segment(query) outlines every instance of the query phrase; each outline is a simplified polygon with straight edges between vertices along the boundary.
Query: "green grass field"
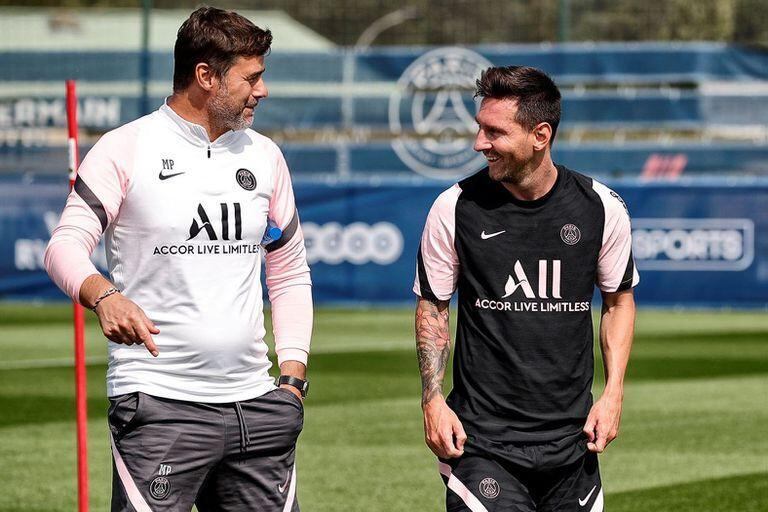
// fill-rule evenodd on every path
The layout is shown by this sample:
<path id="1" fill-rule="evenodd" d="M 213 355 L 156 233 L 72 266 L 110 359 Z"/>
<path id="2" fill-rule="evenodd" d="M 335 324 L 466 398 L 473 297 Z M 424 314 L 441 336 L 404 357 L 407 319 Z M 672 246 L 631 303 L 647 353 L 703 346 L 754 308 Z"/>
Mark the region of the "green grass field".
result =
<path id="1" fill-rule="evenodd" d="M 768 511 L 768 317 L 765 313 L 644 311 L 639 314 L 635 346 L 627 380 L 621 436 L 601 458 L 607 511 L 731 511 Z M 299 498 L 304 511 L 441 511 L 444 491 L 433 458 L 423 442 L 419 401 L 420 388 L 412 331 L 411 310 L 348 310 L 322 309 L 317 312 L 310 370 L 312 385 L 298 457 Z M 61 306 L 5 305 L 0 308 L 0 511 L 76 511 L 74 395 L 69 307 Z M 105 417 L 107 406 L 104 383 L 106 344 L 93 321 L 88 324 L 89 428 L 91 511 L 108 510 L 111 466 Z"/>

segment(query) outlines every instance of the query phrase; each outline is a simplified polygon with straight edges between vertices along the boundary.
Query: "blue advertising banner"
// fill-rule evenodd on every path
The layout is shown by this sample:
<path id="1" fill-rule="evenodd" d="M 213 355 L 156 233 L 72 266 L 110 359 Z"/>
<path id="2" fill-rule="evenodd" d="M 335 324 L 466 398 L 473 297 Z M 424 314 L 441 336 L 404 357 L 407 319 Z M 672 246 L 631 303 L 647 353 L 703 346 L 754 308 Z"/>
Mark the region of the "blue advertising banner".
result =
<path id="1" fill-rule="evenodd" d="M 635 293 L 639 305 L 667 305 L 733 307 L 768 307 L 768 185 L 765 181 L 730 185 L 723 181 L 708 183 L 664 184 L 612 183 L 628 204 L 633 218 L 633 250 L 642 279 Z M 382 182 L 323 183 L 298 181 L 295 186 L 312 273 L 316 303 L 402 303 L 414 300 L 411 290 L 415 268 L 415 258 L 425 217 L 434 198 L 450 184 Z M 24 183 L 17 180 L 0 182 L 0 298 L 29 299 L 64 299 L 43 270 L 43 254 L 49 235 L 55 225 L 67 193 L 65 181 Z M 104 268 L 103 252 L 97 251 L 93 259 Z"/>

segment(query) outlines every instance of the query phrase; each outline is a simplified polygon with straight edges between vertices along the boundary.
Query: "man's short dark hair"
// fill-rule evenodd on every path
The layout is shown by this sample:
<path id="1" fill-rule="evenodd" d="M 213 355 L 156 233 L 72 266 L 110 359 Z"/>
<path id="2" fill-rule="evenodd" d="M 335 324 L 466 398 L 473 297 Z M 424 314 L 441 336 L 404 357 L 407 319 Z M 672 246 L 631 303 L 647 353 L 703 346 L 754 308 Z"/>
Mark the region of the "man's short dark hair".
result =
<path id="1" fill-rule="evenodd" d="M 211 68 L 215 76 L 223 77 L 239 57 L 251 57 L 267 55 L 273 38 L 271 32 L 260 28 L 244 17 L 234 12 L 211 7 L 201 7 L 194 11 L 179 29 L 174 49 L 174 69 L 173 88 L 175 93 L 188 87 L 194 78 L 195 68 L 198 63 L 207 63 Z"/>
<path id="2" fill-rule="evenodd" d="M 480 78 L 476 83 L 476 92 L 475 97 L 499 99 L 513 99 L 517 101 L 517 112 L 515 121 L 530 131 L 539 123 L 548 122 L 552 128 L 552 139 L 553 141 L 559 124 L 561 112 L 561 95 L 554 81 L 542 71 L 533 67 L 517 66 L 491 67 L 483 71 Z"/>

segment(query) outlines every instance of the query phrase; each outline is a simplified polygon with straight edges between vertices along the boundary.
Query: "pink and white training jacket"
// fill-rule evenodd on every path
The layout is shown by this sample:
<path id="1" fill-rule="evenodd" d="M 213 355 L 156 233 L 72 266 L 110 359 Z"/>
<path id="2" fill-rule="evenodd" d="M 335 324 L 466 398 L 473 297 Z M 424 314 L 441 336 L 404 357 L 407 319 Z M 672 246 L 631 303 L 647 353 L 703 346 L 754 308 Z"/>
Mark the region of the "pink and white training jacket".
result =
<path id="1" fill-rule="evenodd" d="M 271 140 L 250 129 L 227 132 L 211 143 L 205 129 L 180 117 L 165 104 L 159 110 L 105 134 L 90 151 L 80 167 L 76 183 L 45 253 L 45 265 L 54 282 L 71 297 L 78 301 L 80 287 L 88 276 L 99 273 L 88 258 L 104 234 L 110 279 L 123 294 L 140 306 L 161 331 L 153 337 L 161 354 L 156 359 L 141 345 L 109 344 L 108 397 L 137 391 L 179 400 L 225 403 L 258 397 L 274 388 L 264 335 L 262 290 L 260 282 L 262 256 L 266 252 L 266 279 L 272 311 L 278 362 L 293 360 L 307 363 L 312 325 L 311 280 L 289 172 L 281 151 Z M 282 236 L 264 247 L 260 245 L 269 217 L 282 231 Z"/>

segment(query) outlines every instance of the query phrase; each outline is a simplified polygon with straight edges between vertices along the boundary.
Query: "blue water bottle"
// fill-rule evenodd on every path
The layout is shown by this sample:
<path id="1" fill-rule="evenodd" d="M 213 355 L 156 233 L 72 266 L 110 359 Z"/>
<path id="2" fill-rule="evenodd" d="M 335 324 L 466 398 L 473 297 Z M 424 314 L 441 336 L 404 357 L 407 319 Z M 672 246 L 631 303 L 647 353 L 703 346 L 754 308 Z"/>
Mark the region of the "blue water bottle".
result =
<path id="1" fill-rule="evenodd" d="M 266 246 L 275 241 L 280 239 L 282 235 L 282 231 L 276 224 L 273 220 L 268 218 L 267 221 L 267 225 L 260 246 Z"/>

